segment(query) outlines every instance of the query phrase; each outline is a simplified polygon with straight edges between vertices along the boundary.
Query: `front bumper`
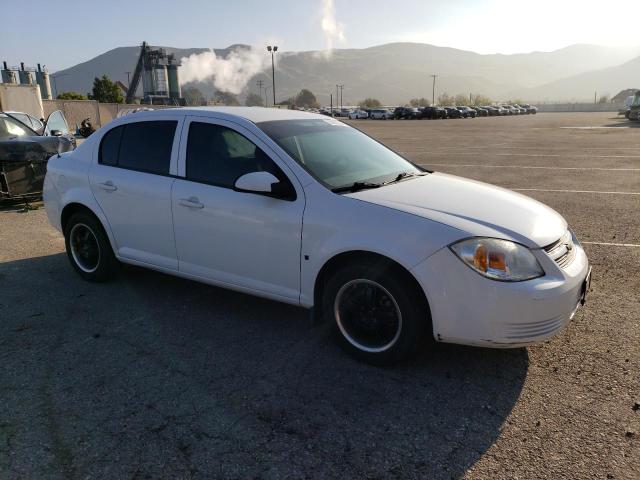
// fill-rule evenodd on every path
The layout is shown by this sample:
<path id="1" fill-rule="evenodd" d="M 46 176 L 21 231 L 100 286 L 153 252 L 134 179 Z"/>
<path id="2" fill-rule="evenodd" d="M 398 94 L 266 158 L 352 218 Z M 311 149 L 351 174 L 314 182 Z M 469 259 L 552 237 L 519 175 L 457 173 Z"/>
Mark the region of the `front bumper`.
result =
<path id="1" fill-rule="evenodd" d="M 479 346 L 500 347 L 516 347 L 528 345 L 546 340 L 558 333 L 571 320 L 582 299 L 583 286 L 589 270 L 589 262 L 583 249 L 576 243 L 576 255 L 570 264 L 561 269 L 542 249 L 532 251 L 547 274 L 543 277 L 522 282 L 501 282 L 488 279 L 474 271 L 457 258 L 447 247 L 442 249 L 411 270 L 427 294 L 431 312 L 434 337 L 437 341 Z"/>

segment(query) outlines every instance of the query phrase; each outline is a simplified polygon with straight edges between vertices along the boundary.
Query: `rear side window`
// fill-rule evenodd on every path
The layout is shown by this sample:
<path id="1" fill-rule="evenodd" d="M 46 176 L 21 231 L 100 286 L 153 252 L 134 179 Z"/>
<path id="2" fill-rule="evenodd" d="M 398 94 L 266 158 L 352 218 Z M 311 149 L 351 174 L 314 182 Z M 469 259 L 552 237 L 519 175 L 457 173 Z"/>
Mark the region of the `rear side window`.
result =
<path id="1" fill-rule="evenodd" d="M 241 176 L 247 173 L 263 171 L 267 171 L 281 179 L 286 178 L 272 160 L 259 148 L 244 136 L 233 130 L 222 126 L 204 123 L 192 122 L 189 129 L 186 160 L 186 178 L 191 180 L 228 188 L 233 188 L 236 180 Z"/>
<path id="2" fill-rule="evenodd" d="M 118 153 L 120 146 L 121 139 L 124 126 L 120 126 L 109 131 L 103 138 L 101 144 L 99 162 L 104 165 L 117 166 L 118 162 Z"/>
<path id="3" fill-rule="evenodd" d="M 177 121 L 152 121 L 132 123 L 117 127 L 106 134 L 101 143 L 100 156 L 100 163 L 145 172 L 164 175 L 168 175 L 169 171 L 171 154 Z"/>

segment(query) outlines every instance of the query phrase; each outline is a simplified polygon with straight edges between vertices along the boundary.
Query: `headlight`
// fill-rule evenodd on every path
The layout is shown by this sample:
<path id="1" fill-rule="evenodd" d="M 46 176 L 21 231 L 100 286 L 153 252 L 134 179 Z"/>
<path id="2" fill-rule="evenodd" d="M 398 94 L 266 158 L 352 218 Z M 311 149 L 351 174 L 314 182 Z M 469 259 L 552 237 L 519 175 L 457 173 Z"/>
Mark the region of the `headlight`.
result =
<path id="1" fill-rule="evenodd" d="M 452 244 L 450 248 L 463 262 L 476 271 L 488 278 L 503 281 L 523 281 L 543 276 L 544 272 L 537 260 L 527 247 L 510 241 L 490 238 L 471 238 Z"/>

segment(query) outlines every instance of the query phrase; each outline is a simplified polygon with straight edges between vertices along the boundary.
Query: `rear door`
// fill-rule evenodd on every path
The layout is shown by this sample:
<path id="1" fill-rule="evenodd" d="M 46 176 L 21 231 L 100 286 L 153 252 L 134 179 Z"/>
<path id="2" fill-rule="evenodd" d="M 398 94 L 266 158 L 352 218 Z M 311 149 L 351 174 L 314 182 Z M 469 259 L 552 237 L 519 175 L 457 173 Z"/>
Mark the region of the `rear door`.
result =
<path id="1" fill-rule="evenodd" d="M 91 188 L 111 227 L 119 256 L 154 266 L 172 270 L 178 269 L 171 213 L 171 189 L 176 171 L 178 144 L 182 119 L 175 116 L 164 118 L 156 116 L 151 119 L 127 123 L 113 128 L 103 135 L 90 174 Z"/>
<path id="2" fill-rule="evenodd" d="M 303 212 L 305 203 L 303 191 L 293 174 L 259 138 L 235 123 L 203 117 L 188 117 L 183 130 L 180 158 L 180 175 L 185 177 L 174 181 L 172 200 L 176 241 L 180 271 L 221 284 L 276 298 L 295 302 L 299 301 L 300 257 Z M 235 191 L 233 187 L 238 176 L 254 171 L 268 171 L 289 184 L 296 190 L 296 199 L 285 200 L 258 194 Z"/>

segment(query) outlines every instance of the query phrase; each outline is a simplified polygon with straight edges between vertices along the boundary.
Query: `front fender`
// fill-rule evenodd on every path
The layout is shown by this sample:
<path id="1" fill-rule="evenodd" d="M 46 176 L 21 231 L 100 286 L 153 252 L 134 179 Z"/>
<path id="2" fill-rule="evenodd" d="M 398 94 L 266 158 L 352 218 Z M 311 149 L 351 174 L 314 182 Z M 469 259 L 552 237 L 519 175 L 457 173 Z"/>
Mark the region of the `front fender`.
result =
<path id="1" fill-rule="evenodd" d="M 304 215 L 301 257 L 300 303 L 304 306 L 311 307 L 314 302 L 314 290 L 317 277 L 324 265 L 334 257 L 343 253 L 353 251 L 361 251 L 373 253 L 389 258 L 409 271 L 441 248 L 464 237 L 466 233 L 455 228 L 419 216 L 359 200 L 355 198 L 335 194 L 316 184 L 305 189 L 307 204 Z"/>

